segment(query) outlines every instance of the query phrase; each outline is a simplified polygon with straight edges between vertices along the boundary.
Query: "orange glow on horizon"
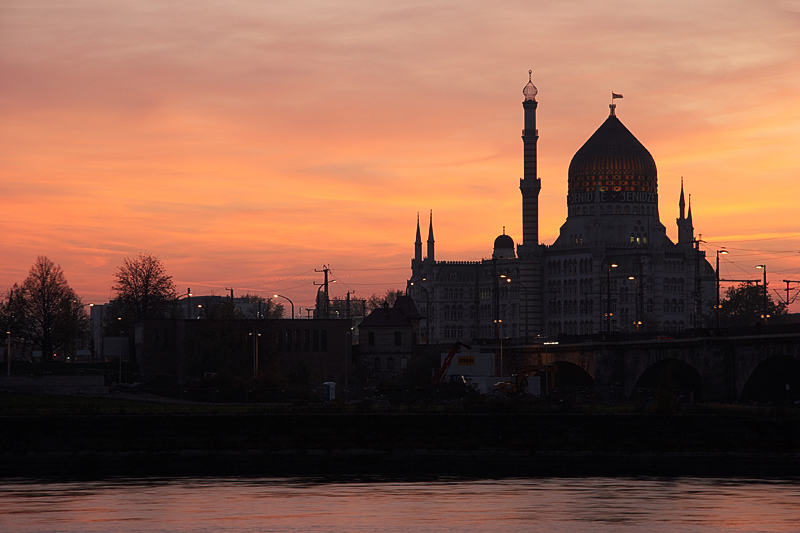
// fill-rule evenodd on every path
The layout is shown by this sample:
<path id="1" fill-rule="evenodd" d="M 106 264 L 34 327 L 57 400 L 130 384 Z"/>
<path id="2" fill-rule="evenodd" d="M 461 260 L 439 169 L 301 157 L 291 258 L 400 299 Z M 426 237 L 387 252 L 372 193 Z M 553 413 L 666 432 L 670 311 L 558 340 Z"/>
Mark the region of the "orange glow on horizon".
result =
<path id="1" fill-rule="evenodd" d="M 771 281 L 800 278 L 800 251 L 800 228 L 793 213 L 800 190 L 800 102 L 800 13 L 791 2 L 757 5 L 740 1 L 696 4 L 600 5 L 586 0 L 563 5 L 461 3 L 454 17 L 450 5 L 439 2 L 404 8 L 388 2 L 331 4 L 309 0 L 302 5 L 243 1 L 231 6 L 205 1 L 191 7 L 150 1 L 114 6 L 95 0 L 68 5 L 50 0 L 5 2 L 0 67 L 5 74 L 0 96 L 2 157 L 0 171 L 1 290 L 23 280 L 37 255 L 43 254 L 62 266 L 71 285 L 87 301 L 106 301 L 116 268 L 124 257 L 144 251 L 159 255 L 182 290 L 220 294 L 233 285 L 236 293 L 285 294 L 299 307 L 313 304 L 320 265 L 329 264 L 339 282 L 332 295 L 355 291 L 358 297 L 404 286 L 410 270 L 417 212 L 426 238 L 428 211 L 433 209 L 437 259 L 472 260 L 490 256 L 493 239 L 503 231 L 520 241 L 522 152 L 522 91 L 530 67 L 539 92 L 540 239 L 552 244 L 566 215 L 567 170 L 571 157 L 605 119 L 611 90 L 624 93 L 616 114 L 653 155 L 659 168 L 659 214 L 673 240 L 681 176 L 691 194 L 695 227 L 709 250 L 738 243 L 767 267 Z"/>

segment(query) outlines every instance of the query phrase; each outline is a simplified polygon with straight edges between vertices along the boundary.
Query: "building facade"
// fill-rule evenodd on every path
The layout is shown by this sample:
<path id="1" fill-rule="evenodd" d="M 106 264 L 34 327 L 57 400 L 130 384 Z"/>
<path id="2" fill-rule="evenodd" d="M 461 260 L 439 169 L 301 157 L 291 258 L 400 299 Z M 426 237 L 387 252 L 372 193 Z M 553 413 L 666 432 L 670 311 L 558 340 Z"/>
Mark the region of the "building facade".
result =
<path id="1" fill-rule="evenodd" d="M 491 258 L 478 261 L 437 261 L 435 256 L 432 213 L 428 229 L 427 255 L 423 257 L 419 219 L 408 290 L 425 317 L 420 327 L 420 342 L 437 343 L 452 340 L 551 337 L 561 334 L 586 335 L 607 331 L 626 332 L 674 332 L 703 325 L 703 317 L 711 311 L 716 294 L 715 273 L 695 238 L 690 204 L 686 202 L 682 183 L 677 217 L 678 243 L 672 242 L 659 218 L 657 167 L 651 154 L 616 116 L 616 105 L 611 103 L 609 116 L 572 158 L 568 172 L 567 218 L 556 241 L 549 246 L 538 242 L 538 198 L 542 185 L 537 173 L 538 130 L 536 126 L 537 90 L 530 80 L 523 90 L 524 128 L 522 132 L 525 170 L 519 184 L 522 197 L 522 242 L 517 244 L 504 232 L 495 241 Z"/>

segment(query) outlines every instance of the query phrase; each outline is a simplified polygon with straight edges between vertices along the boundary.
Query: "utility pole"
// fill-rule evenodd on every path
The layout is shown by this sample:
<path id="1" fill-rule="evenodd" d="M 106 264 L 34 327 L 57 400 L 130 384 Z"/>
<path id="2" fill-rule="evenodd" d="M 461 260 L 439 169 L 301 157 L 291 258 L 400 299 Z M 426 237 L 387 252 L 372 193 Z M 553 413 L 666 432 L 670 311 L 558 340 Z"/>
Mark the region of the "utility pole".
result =
<path id="1" fill-rule="evenodd" d="M 720 287 L 719 256 L 728 254 L 729 253 L 726 249 L 716 250 L 716 327 L 719 329 L 721 326 L 721 316 L 720 293 Z"/>
<path id="2" fill-rule="evenodd" d="M 258 333 L 258 328 L 254 326 L 253 331 L 250 335 L 252 335 L 254 339 L 254 363 L 253 361 L 254 378 L 258 378 L 258 370 L 259 366 L 258 355 L 258 337 L 260 337 L 260 333 Z"/>
<path id="3" fill-rule="evenodd" d="M 329 317 L 329 277 L 328 277 L 330 270 L 327 265 L 323 265 L 323 269 L 319 270 L 315 269 L 315 272 L 324 272 L 324 281 L 321 285 L 316 283 L 313 284 L 321 286 L 319 287 L 324 289 L 324 301 L 322 306 L 324 310 L 323 314 L 323 318 L 328 319 Z M 317 318 L 320 318 L 320 311 L 319 295 L 320 289 L 318 289 L 317 310 L 316 314 Z"/>
<path id="4" fill-rule="evenodd" d="M 800 283 L 800 281 L 788 280 L 782 280 L 786 285 L 786 302 L 787 306 L 795 301 L 797 297 L 800 292 L 800 290 L 797 291 L 793 297 L 790 297 L 790 283 Z"/>
<path id="5" fill-rule="evenodd" d="M 700 234 L 699 238 L 693 240 L 694 250 L 694 300 L 692 322 L 693 327 L 698 327 L 702 313 L 702 290 L 701 265 L 701 257 L 705 254 L 700 249 L 700 244 L 705 242 L 702 238 L 702 234 Z"/>
<path id="6" fill-rule="evenodd" d="M 767 277 L 767 268 L 765 264 L 760 265 L 756 265 L 757 269 L 763 269 L 763 312 L 762 317 L 764 320 L 764 325 L 767 325 L 767 319 L 769 318 L 767 310 L 768 306 L 768 300 Z"/>
<path id="7" fill-rule="evenodd" d="M 493 254 L 492 260 L 493 286 L 494 298 L 493 298 L 495 334 L 495 339 L 500 339 L 500 315 L 499 292 L 499 278 L 497 272 L 497 257 Z"/>

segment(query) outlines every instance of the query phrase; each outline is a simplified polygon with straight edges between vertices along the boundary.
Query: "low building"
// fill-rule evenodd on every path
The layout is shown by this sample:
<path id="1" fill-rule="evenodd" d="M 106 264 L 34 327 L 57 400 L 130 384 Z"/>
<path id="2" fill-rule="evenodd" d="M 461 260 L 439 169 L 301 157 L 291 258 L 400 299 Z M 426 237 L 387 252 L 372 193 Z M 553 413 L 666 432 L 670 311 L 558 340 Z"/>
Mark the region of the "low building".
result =
<path id="1" fill-rule="evenodd" d="M 137 356 L 140 362 L 143 382 L 159 377 L 181 384 L 208 372 L 221 373 L 242 378 L 249 378 L 255 375 L 268 379 L 275 376 L 306 375 L 309 384 L 331 381 L 344 383 L 351 358 L 351 324 L 349 320 L 253 319 L 225 320 L 193 319 L 153 319 L 137 323 L 135 338 Z"/>
<path id="2" fill-rule="evenodd" d="M 386 306 L 374 310 L 359 324 L 359 355 L 361 370 L 365 372 L 368 382 L 399 378 L 408 367 L 408 363 L 413 356 L 419 329 L 419 323 L 423 316 L 419 313 L 413 300 L 407 296 L 399 296 L 392 307 Z"/>

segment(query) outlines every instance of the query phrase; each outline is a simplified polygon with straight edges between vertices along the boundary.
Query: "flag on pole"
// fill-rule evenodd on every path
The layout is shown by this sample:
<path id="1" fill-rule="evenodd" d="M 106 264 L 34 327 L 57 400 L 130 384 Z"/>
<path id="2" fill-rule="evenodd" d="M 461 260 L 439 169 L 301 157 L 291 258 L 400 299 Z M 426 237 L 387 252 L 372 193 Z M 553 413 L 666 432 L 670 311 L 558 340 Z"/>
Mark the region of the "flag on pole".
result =
<path id="1" fill-rule="evenodd" d="M 612 92 L 612 100 L 615 99 L 619 99 L 623 98 L 623 95 Z"/>

